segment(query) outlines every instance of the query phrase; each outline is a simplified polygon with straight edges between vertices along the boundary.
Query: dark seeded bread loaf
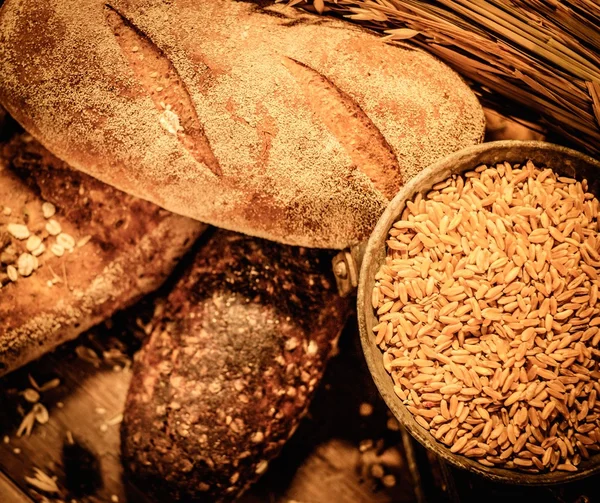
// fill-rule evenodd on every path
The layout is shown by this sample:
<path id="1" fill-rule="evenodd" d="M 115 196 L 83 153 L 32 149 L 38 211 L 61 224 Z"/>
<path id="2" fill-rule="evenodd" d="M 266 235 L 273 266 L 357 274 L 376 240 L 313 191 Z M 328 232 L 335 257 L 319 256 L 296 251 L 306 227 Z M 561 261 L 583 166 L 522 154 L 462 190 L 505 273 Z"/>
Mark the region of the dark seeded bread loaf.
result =
<path id="1" fill-rule="evenodd" d="M 85 331 L 159 286 L 206 226 L 199 222 L 170 213 L 153 204 L 128 195 L 89 176 L 73 170 L 50 154 L 28 135 L 20 135 L 0 148 L 0 375 L 9 372 Z"/>
<path id="2" fill-rule="evenodd" d="M 153 332 L 135 362 L 122 425 L 122 451 L 126 468 L 143 489 L 160 501 L 213 502 L 231 501 L 260 476 L 294 430 L 307 407 L 346 318 L 350 301 L 337 296 L 330 265 L 331 253 L 284 246 L 226 231 L 217 231 L 200 249 L 193 264 L 170 293 L 163 312 L 155 316 Z"/>
<path id="3" fill-rule="evenodd" d="M 154 0 L 7 0 L 0 14 L 0 102 L 45 146 L 76 168 L 132 194 L 178 213 L 221 227 L 290 244 L 339 249 L 366 239 L 385 205 L 407 178 L 446 154 L 482 140 L 485 119 L 476 98 L 457 74 L 422 50 L 403 45 L 387 45 L 371 32 L 338 20 L 310 15 L 286 6 L 227 0 L 177 0 L 161 2 Z"/>

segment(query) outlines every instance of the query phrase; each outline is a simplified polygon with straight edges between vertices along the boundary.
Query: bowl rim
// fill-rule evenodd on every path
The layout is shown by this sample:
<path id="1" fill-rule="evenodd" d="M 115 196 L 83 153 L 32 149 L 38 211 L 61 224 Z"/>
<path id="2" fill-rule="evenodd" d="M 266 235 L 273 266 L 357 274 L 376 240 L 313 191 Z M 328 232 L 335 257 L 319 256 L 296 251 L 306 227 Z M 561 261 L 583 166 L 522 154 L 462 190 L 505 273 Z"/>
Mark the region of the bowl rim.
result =
<path id="1" fill-rule="evenodd" d="M 375 281 L 374 276 L 371 282 L 369 269 L 375 264 L 378 269 L 381 264 L 380 257 L 385 257 L 385 239 L 391 226 L 400 214 L 407 200 L 411 199 L 416 192 L 426 192 L 435 182 L 426 187 L 423 182 L 437 173 L 444 174 L 444 179 L 452 173 L 453 166 L 482 154 L 494 151 L 504 151 L 517 148 L 550 152 L 581 163 L 585 163 L 597 169 L 600 175 L 600 161 L 571 148 L 542 141 L 502 140 L 479 144 L 462 149 L 436 161 L 407 182 L 390 202 L 380 217 L 367 242 L 360 270 L 357 294 L 357 317 L 361 344 L 364 356 L 371 375 L 381 396 L 390 410 L 411 435 L 422 445 L 456 467 L 468 470 L 495 482 L 536 486 L 558 484 L 582 479 L 600 471 L 600 453 L 591 455 L 592 465 L 582 470 L 575 472 L 556 471 L 533 474 L 505 468 L 487 467 L 470 458 L 450 452 L 449 448 L 439 442 L 426 430 L 418 424 L 393 391 L 390 394 L 391 377 L 383 368 L 381 361 L 381 350 L 376 346 L 367 324 L 367 317 L 374 317 L 370 292 Z M 384 370 L 387 383 L 383 382 L 378 376 L 379 369 Z M 461 173 L 475 168 L 479 163 L 453 172 Z M 373 355 L 373 346 L 379 352 Z M 524 153 L 523 160 L 528 157 Z"/>

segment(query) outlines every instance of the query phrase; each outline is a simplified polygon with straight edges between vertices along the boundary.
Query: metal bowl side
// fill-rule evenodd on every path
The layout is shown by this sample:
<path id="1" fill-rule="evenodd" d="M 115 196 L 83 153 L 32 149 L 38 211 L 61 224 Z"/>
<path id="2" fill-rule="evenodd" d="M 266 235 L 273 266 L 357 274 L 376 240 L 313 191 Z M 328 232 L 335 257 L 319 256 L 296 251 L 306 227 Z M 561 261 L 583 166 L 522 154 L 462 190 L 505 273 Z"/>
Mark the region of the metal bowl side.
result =
<path id="1" fill-rule="evenodd" d="M 557 472 L 538 474 L 529 474 L 501 468 L 489 468 L 469 458 L 453 453 L 416 422 L 411 414 L 395 394 L 391 377 L 383 367 L 381 350 L 375 345 L 372 328 L 377 323 L 371 303 L 371 292 L 374 286 L 376 273 L 385 260 L 386 250 L 385 242 L 390 229 L 404 208 L 406 201 L 411 200 L 419 191 L 424 195 L 435 185 L 452 175 L 471 170 L 482 164 L 493 165 L 500 162 L 523 163 L 530 158 L 536 165 L 548 167 L 566 176 L 588 180 L 590 191 L 600 197 L 600 162 L 577 151 L 545 142 L 508 140 L 486 143 L 464 149 L 448 156 L 425 169 L 407 183 L 392 200 L 380 218 L 368 241 L 360 273 L 357 297 L 357 311 L 362 348 L 373 379 L 381 395 L 394 415 L 416 440 L 452 464 L 497 482 L 532 485 L 547 485 L 577 480 L 600 471 L 600 453 L 582 461 L 577 472 Z"/>

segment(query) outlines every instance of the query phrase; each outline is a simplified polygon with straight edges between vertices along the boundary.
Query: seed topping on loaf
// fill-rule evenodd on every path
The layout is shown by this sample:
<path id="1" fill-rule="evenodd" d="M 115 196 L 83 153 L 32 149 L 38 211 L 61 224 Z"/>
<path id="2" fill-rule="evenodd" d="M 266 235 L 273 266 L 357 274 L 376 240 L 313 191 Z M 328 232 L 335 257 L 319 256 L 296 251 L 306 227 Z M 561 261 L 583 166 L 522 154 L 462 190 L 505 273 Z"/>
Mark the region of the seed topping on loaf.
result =
<path id="1" fill-rule="evenodd" d="M 54 219 L 47 220 L 56 213 L 55 205 L 47 201 L 40 203 L 34 200 L 23 206 L 23 211 L 13 212 L 11 207 L 3 206 L 2 216 L 0 216 L 0 288 L 16 281 L 21 277 L 29 277 L 47 262 L 53 256 L 62 257 L 65 251 L 73 252 L 75 248 L 83 246 L 91 239 L 91 235 L 84 236 L 76 241 L 70 234 L 63 232 L 60 223 Z M 62 280 L 60 276 L 53 272 L 46 283 L 47 287 L 51 287 Z M 49 271 L 53 271 L 52 266 L 48 266 Z M 0 166 L 0 170 L 5 169 Z"/>
<path id="2" fill-rule="evenodd" d="M 159 286 L 204 227 L 201 223 L 174 215 L 152 204 L 121 192 L 67 166 L 27 135 L 19 135 L 0 147 L 0 285 L 0 375 L 24 364 L 108 317 L 116 310 L 127 306 L 144 294 Z"/>

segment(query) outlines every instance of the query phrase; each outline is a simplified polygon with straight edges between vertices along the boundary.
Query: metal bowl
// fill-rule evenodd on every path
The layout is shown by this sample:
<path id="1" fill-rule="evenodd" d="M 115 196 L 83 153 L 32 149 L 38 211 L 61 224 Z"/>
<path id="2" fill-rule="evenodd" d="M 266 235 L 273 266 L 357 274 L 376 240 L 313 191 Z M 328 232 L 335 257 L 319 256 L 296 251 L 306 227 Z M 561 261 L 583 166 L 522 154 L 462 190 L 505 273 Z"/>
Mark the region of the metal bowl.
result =
<path id="1" fill-rule="evenodd" d="M 558 173 L 581 180 L 586 177 L 591 192 L 600 197 L 600 162 L 574 150 L 544 142 L 511 140 L 486 143 L 464 149 L 447 157 L 428 167 L 406 184 L 390 203 L 378 222 L 368 242 L 363 260 L 359 278 L 357 308 L 361 341 L 366 360 L 373 378 L 383 398 L 396 417 L 415 439 L 453 465 L 476 473 L 494 481 L 514 484 L 545 485 L 577 480 L 600 471 L 600 453 L 581 461 L 578 472 L 563 472 L 555 471 L 550 473 L 530 474 L 502 468 L 489 468 L 472 459 L 453 453 L 416 422 L 413 416 L 394 393 L 392 378 L 383 367 L 381 350 L 375 345 L 372 328 L 377 323 L 371 304 L 371 293 L 374 286 L 376 273 L 384 262 L 386 254 L 386 240 L 391 227 L 403 210 L 406 202 L 420 192 L 424 195 L 436 184 L 455 174 L 462 173 L 483 164 L 493 165 L 499 162 L 523 163 L 529 158 L 537 165 L 549 167 Z"/>

